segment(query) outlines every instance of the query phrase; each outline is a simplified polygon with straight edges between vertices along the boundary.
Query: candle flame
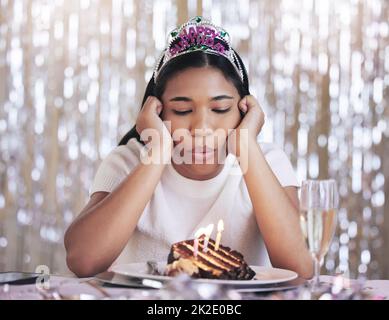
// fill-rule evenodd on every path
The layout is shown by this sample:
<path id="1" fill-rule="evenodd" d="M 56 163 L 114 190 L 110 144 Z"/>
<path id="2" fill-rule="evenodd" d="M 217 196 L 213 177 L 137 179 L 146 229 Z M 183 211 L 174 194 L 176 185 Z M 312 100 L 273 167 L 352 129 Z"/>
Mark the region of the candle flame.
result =
<path id="1" fill-rule="evenodd" d="M 203 227 L 198 229 L 195 233 L 194 236 L 195 238 L 199 238 L 202 235 L 204 235 L 209 238 L 212 233 L 214 228 L 214 224 L 209 224 L 207 227 L 203 228 Z"/>
<path id="2" fill-rule="evenodd" d="M 199 238 L 201 235 L 206 234 L 206 232 L 205 228 L 199 228 L 195 233 L 195 235 L 194 233 L 195 238 Z"/>
<path id="3" fill-rule="evenodd" d="M 220 219 L 218 223 L 218 227 L 217 228 L 218 232 L 220 232 L 224 230 L 224 223 L 222 219 Z"/>
<path id="4" fill-rule="evenodd" d="M 209 237 L 210 237 L 212 233 L 214 228 L 214 224 L 211 224 L 207 226 L 206 231 L 206 236 Z"/>

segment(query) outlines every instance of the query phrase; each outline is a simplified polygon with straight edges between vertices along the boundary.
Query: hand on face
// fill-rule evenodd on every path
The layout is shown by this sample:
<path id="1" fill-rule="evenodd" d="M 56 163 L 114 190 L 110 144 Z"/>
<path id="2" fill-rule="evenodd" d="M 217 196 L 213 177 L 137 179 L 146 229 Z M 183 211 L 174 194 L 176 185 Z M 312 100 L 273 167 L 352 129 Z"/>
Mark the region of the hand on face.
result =
<path id="1" fill-rule="evenodd" d="M 140 112 L 136 121 L 136 129 L 140 136 L 142 141 L 146 143 L 152 148 L 156 148 L 160 150 L 164 150 L 164 152 L 171 151 L 173 143 L 169 127 L 165 125 L 165 124 L 159 116 L 163 109 L 163 105 L 159 99 L 153 96 L 149 96 L 146 100 L 143 107 Z"/>
<path id="2" fill-rule="evenodd" d="M 236 129 L 244 129 L 242 128 L 248 129 L 249 135 L 250 137 L 255 138 L 257 137 L 264 124 L 265 115 L 262 109 L 254 96 L 248 95 L 242 98 L 238 104 L 239 109 L 243 111 L 245 115 L 244 116 L 239 125 Z"/>
<path id="3" fill-rule="evenodd" d="M 238 104 L 238 108 L 244 113 L 244 115 L 238 126 L 231 133 L 229 136 L 229 145 L 229 151 L 236 155 L 239 155 L 242 145 L 242 143 L 247 145 L 248 148 L 248 143 L 256 141 L 256 139 L 262 128 L 264 124 L 265 119 L 265 115 L 263 111 L 255 97 L 251 95 L 247 95 L 241 99 Z"/>

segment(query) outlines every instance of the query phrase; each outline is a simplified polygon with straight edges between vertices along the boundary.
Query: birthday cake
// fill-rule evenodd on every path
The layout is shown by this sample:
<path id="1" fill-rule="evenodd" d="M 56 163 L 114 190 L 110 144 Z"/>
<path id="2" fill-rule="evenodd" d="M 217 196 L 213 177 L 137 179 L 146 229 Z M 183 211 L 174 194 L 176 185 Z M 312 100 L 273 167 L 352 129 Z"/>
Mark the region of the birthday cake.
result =
<path id="1" fill-rule="evenodd" d="M 220 245 L 215 249 L 215 241 L 210 238 L 207 242 L 204 234 L 197 239 L 198 243 L 195 244 L 195 239 L 178 242 L 172 245 L 170 252 L 168 256 L 165 274 L 169 276 L 174 276 L 180 273 L 185 273 L 194 278 L 222 279 L 233 280 L 251 280 L 255 275 L 255 273 L 244 260 L 244 258 L 242 254 L 228 247 Z"/>

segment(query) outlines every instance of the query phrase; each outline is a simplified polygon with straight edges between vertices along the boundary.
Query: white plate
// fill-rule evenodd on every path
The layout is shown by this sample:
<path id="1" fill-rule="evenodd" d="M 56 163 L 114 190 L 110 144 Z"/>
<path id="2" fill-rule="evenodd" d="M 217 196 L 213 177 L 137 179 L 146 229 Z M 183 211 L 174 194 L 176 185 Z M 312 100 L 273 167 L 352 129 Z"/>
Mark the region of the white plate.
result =
<path id="1" fill-rule="evenodd" d="M 255 277 L 251 280 L 228 280 L 206 279 L 194 279 L 194 281 L 204 283 L 209 283 L 231 285 L 246 285 L 250 286 L 255 285 L 260 285 L 280 283 L 292 280 L 298 277 L 297 273 L 289 270 L 283 269 L 260 266 L 250 266 L 256 273 Z M 133 277 L 164 281 L 170 281 L 174 277 L 148 274 L 148 268 L 146 263 L 131 263 L 129 264 L 125 264 L 115 265 L 110 268 L 110 271 L 120 274 Z M 158 270 L 164 270 L 167 262 L 158 262 Z"/>

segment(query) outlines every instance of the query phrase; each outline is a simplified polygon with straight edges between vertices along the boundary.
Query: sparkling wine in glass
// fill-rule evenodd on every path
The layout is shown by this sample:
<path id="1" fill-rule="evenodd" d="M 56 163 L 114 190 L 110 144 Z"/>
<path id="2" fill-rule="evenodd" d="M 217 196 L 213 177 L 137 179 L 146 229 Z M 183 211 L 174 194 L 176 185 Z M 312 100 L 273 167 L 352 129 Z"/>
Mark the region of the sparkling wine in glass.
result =
<path id="1" fill-rule="evenodd" d="M 337 209 L 339 200 L 336 181 L 331 179 L 329 180 L 309 180 L 303 181 L 300 193 L 300 217 L 301 227 L 309 249 L 313 257 L 315 265 L 314 271 L 313 287 L 319 287 L 320 266 L 332 240 L 336 228 L 337 216 Z"/>

